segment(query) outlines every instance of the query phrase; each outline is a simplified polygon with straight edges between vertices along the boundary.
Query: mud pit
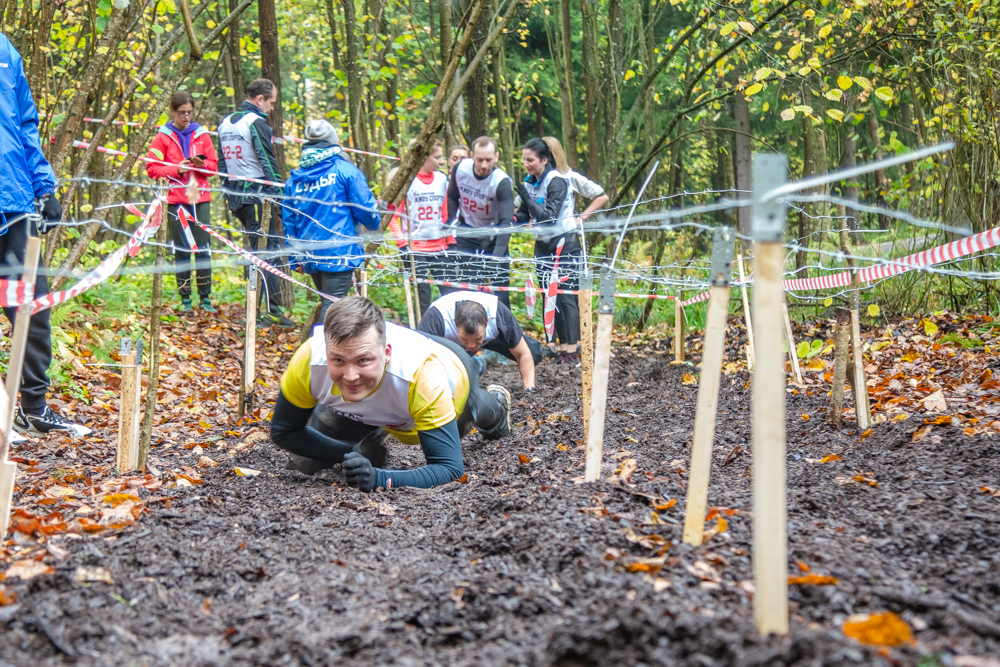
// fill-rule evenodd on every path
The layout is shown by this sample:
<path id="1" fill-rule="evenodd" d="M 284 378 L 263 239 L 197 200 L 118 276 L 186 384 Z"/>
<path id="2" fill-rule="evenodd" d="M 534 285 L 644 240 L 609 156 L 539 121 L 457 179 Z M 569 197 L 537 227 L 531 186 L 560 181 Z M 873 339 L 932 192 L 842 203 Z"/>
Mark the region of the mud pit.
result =
<path id="1" fill-rule="evenodd" d="M 171 508 L 156 503 L 138 525 L 117 535 L 58 541 L 71 555 L 53 564 L 57 572 L 27 581 L 7 580 L 19 600 L 0 609 L 0 664 L 276 665 L 379 664 L 412 665 L 720 665 L 919 664 L 931 652 L 950 665 L 952 654 L 1000 654 L 1000 530 L 996 523 L 1000 500 L 979 491 L 1000 477 L 997 439 L 965 437 L 958 428 L 935 428 L 933 436 L 911 444 L 918 419 L 878 426 L 862 443 L 851 428 L 835 433 L 824 424 L 825 395 L 788 395 L 789 574 L 810 572 L 839 578 L 837 586 L 791 586 L 792 633 L 784 639 L 759 639 L 754 631 L 747 583 L 752 577 L 750 558 L 749 391 L 745 374 L 724 377 L 709 504 L 740 511 L 725 516 L 729 529 L 696 550 L 680 544 L 685 482 L 697 388 L 681 382 L 692 367 L 668 365 L 668 357 L 648 350 L 645 356 L 622 350 L 613 361 L 603 480 L 634 458 L 631 483 L 573 484 L 583 473 L 577 370 L 548 363 L 539 368 L 539 391 L 529 396 L 515 389 L 514 433 L 499 445 L 471 437 L 465 446 L 468 481 L 426 491 L 404 489 L 367 495 L 342 487 L 338 469 L 310 478 L 282 470 L 286 456 L 265 443 L 237 456 L 236 465 L 263 471 L 256 477 L 238 478 L 226 462 L 203 473 L 204 485 L 174 490 Z M 838 629 L 847 614 L 893 609 L 912 625 L 918 645 L 878 653 L 844 637 Z M 643 535 L 658 535 L 672 543 L 660 574 L 626 571 L 629 565 L 656 555 L 661 545 Z M 78 566 L 104 566 L 115 583 L 75 584 L 72 577 Z M 394 444 L 391 463 L 403 467 L 421 462 L 419 451 Z M 514 367 L 490 368 L 487 379 L 520 387 Z M 154 449 L 154 460 L 170 468 L 193 464 L 197 457 L 167 458 Z M 651 505 L 671 500 L 677 505 L 657 512 Z M 842 459 L 818 462 L 831 453 Z"/>

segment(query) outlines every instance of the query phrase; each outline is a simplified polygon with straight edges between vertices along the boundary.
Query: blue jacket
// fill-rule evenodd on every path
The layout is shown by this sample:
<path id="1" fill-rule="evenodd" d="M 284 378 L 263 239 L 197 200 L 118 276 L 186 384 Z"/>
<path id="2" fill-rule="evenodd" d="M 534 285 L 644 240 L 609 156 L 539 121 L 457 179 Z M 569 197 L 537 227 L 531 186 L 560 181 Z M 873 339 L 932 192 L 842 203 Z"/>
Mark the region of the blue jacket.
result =
<path id="1" fill-rule="evenodd" d="M 32 96 L 24 72 L 21 56 L 6 36 L 0 34 L 0 185 L 0 214 L 11 212 L 21 213 L 34 212 L 34 199 L 55 191 L 56 179 L 51 167 L 42 153 L 38 131 L 38 117 Z"/>
<path id="2" fill-rule="evenodd" d="M 354 228 L 359 223 L 372 230 L 377 230 L 380 222 L 376 201 L 362 172 L 353 164 L 339 155 L 336 147 L 311 148 L 307 146 L 304 150 L 301 163 L 307 165 L 292 171 L 284 189 L 286 198 L 283 202 L 283 225 L 288 245 L 292 248 L 290 263 L 293 268 L 300 266 L 309 274 L 320 271 L 341 272 L 360 267 L 364 258 L 364 249 Z M 354 205 L 338 205 L 333 202 L 346 202 Z M 310 158 L 326 158 L 314 163 Z"/>

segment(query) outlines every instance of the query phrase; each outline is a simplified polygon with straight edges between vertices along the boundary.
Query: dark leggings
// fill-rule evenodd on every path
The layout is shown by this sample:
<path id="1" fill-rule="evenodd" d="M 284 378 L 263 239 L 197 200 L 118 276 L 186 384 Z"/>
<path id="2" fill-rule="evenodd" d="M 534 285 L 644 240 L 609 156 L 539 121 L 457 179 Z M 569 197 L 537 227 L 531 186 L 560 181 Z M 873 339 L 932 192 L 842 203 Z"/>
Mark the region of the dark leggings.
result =
<path id="1" fill-rule="evenodd" d="M 508 287 L 510 283 L 510 259 L 506 251 L 510 235 L 501 235 L 490 238 L 459 237 L 456 244 L 457 258 L 456 274 L 460 281 L 480 285 L 488 283 L 495 287 Z M 510 291 L 494 292 L 502 304 L 510 307 Z M 495 256 L 495 252 L 501 253 Z"/>
<path id="2" fill-rule="evenodd" d="M 353 270 L 336 272 L 318 271 L 310 275 L 317 290 L 335 297 L 342 297 L 347 296 L 352 286 L 352 282 Z M 321 298 L 321 306 L 319 316 L 318 323 L 323 323 L 327 309 L 332 302 L 326 298 Z"/>
<path id="3" fill-rule="evenodd" d="M 177 212 L 178 205 L 168 205 L 168 226 L 174 250 L 173 255 L 178 293 L 183 297 L 189 298 L 192 294 L 190 260 L 193 253 L 195 257 L 195 269 L 197 273 L 197 291 L 202 300 L 210 297 L 212 274 L 209 233 L 193 222 L 188 224 L 199 251 L 192 253 L 187 238 L 180 223 Z M 194 205 L 183 205 L 188 214 L 193 213 L 197 221 L 207 225 L 211 222 L 211 202 L 204 202 Z"/>
<path id="4" fill-rule="evenodd" d="M 555 328 L 555 336 L 561 344 L 576 345 L 580 339 L 579 300 L 576 294 L 557 294 L 556 299 Z M 579 277 L 582 270 L 582 255 L 578 250 L 574 252 L 562 252 L 559 257 L 558 272 L 559 277 L 570 276 L 567 280 L 559 283 L 559 290 L 579 290 Z M 549 249 L 536 242 L 535 256 L 538 266 L 539 288 L 543 295 L 548 291 L 547 277 L 554 267 L 556 258 L 554 254 L 547 254 Z"/>
<path id="5" fill-rule="evenodd" d="M 438 281 L 456 281 L 455 270 L 456 264 L 445 249 L 439 252 L 427 252 L 416 250 L 412 252 L 415 277 L 419 280 L 424 280 L 430 277 Z M 432 285 L 424 282 L 417 282 L 416 287 L 421 317 L 425 314 L 432 301 Z M 457 290 L 443 285 L 438 287 L 442 296 Z M 406 271 L 411 268 L 409 252 L 404 257 Z"/>
<path id="6" fill-rule="evenodd" d="M 46 407 L 46 394 L 49 384 L 47 373 L 51 360 L 51 342 L 50 309 L 45 309 L 30 317 L 20 388 L 21 406 L 26 413 L 37 415 L 43 413 Z M 8 225 L 5 233 L 0 236 L 0 277 L 9 280 L 18 280 L 21 274 L 9 273 L 12 266 L 23 266 L 29 229 L 26 213 L 4 212 L 0 218 L 0 225 Z M 46 276 L 40 271 L 36 278 L 34 289 L 35 299 L 49 293 Z M 17 316 L 17 308 L 5 306 L 4 313 L 13 327 Z M 37 230 L 31 224 L 31 235 L 37 235 Z"/>

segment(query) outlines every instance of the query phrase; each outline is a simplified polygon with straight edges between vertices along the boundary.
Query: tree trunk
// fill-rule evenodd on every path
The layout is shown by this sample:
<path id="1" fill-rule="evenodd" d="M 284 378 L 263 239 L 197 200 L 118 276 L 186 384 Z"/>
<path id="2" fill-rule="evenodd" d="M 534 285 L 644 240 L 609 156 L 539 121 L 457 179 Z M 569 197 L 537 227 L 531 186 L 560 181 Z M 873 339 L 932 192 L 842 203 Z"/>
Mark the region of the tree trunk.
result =
<path id="1" fill-rule="evenodd" d="M 879 125 L 874 107 L 868 115 L 868 123 L 876 159 L 881 159 L 883 156 Z M 890 188 L 890 184 L 888 180 L 884 169 L 878 169 L 874 172 L 877 192 L 876 202 L 880 207 L 887 208 L 888 206 L 885 196 Z M 879 213 L 878 217 L 880 229 L 888 229 L 889 225 L 889 219 L 884 213 Z"/>
<path id="2" fill-rule="evenodd" d="M 498 121 L 498 132 L 503 165 L 508 174 L 513 173 L 513 143 L 510 130 L 510 119 L 509 102 L 506 92 L 507 86 L 503 39 L 493 48 L 492 73 L 495 101 L 495 110 Z M 494 1 L 494 11 L 496 11 L 496 2 Z"/>
<path id="3" fill-rule="evenodd" d="M 531 95 L 531 101 L 535 116 L 536 124 L 536 136 L 540 137 L 545 136 L 544 127 L 544 116 L 541 101 L 541 99 L 537 93 Z"/>
<path id="4" fill-rule="evenodd" d="M 843 145 L 843 153 L 840 166 L 842 168 L 851 168 L 856 166 L 856 149 L 855 136 L 853 127 L 846 126 L 846 135 Z M 848 228 L 852 230 L 859 230 L 859 215 L 857 210 L 848 206 L 844 211 L 847 218 Z M 843 188 L 843 198 L 854 202 L 858 201 L 858 189 L 856 185 L 851 184 Z M 855 235 L 854 243 L 858 242 L 857 235 Z"/>
<path id="5" fill-rule="evenodd" d="M 488 81 L 487 68 L 481 67 L 476 69 L 466 90 L 468 109 L 468 137 L 476 138 L 489 134 Z M 485 41 L 489 21 L 479 21 L 470 28 L 473 30 L 471 47 L 478 50 Z"/>
<path id="6" fill-rule="evenodd" d="M 811 118 L 804 113 L 801 117 L 803 141 L 803 156 L 802 179 L 814 173 L 812 163 L 814 151 L 814 136 Z M 809 247 L 811 221 L 807 213 L 808 205 L 803 205 L 798 214 L 797 242 L 800 246 Z M 807 264 L 808 254 L 801 250 L 796 253 L 796 268 L 801 269 Z"/>
<path id="7" fill-rule="evenodd" d="M 241 64 L 242 60 L 240 46 L 240 26 L 239 15 L 231 21 L 226 37 L 229 46 L 228 50 L 228 54 L 232 69 L 234 96 L 236 101 L 244 99 L 245 84 Z M 234 12 L 239 3 L 239 0 L 229 0 L 229 11 Z"/>
<path id="8" fill-rule="evenodd" d="M 440 32 L 440 55 L 441 71 L 443 72 L 447 66 L 451 55 L 452 41 L 452 0 L 440 0 L 439 14 Z M 457 142 L 457 136 L 454 125 L 454 112 L 448 111 L 445 116 L 446 151 Z M 444 81 L 440 81 L 440 85 L 444 85 Z"/>
<path id="9" fill-rule="evenodd" d="M 568 119 L 568 125 L 564 122 L 563 132 L 566 156 L 570 167 L 575 170 L 578 166 L 577 145 L 577 130 L 575 125 L 572 44 L 572 32 L 570 10 L 570 0 L 560 0 L 562 29 L 563 63 L 566 94 L 565 104 L 567 108 L 565 114 Z"/>
<path id="10" fill-rule="evenodd" d="M 275 0 L 258 0 L 258 19 L 261 49 L 261 71 L 263 77 L 273 82 L 277 91 L 277 101 L 268 116 L 268 121 L 276 138 L 280 137 L 281 141 L 275 141 L 273 146 L 279 171 L 283 179 L 287 176 L 284 148 L 284 136 L 282 106 L 281 68 L 279 45 L 279 37 L 275 6 Z"/>
<path id="11" fill-rule="evenodd" d="M 141 469 L 145 465 L 151 446 L 151 438 L 157 398 L 160 360 L 160 344 L 163 268 L 165 263 L 165 250 L 168 239 L 166 210 L 163 209 L 161 223 L 155 237 L 158 244 L 155 253 L 150 315 L 149 378 L 145 398 L 144 414 L 142 422 L 137 466 Z"/>
<path id="12" fill-rule="evenodd" d="M 605 79 L 607 93 L 605 97 L 605 142 L 603 159 L 610 164 L 605 191 L 618 192 L 617 154 L 617 146 L 615 140 L 618 130 L 621 111 L 620 94 L 623 71 L 624 45 L 624 15 L 625 6 L 623 0 L 609 0 L 608 11 L 608 40 L 607 75 Z"/>
<path id="13" fill-rule="evenodd" d="M 366 151 L 370 151 L 368 130 L 363 111 L 364 92 L 361 76 L 362 63 L 360 61 L 356 35 L 354 31 L 358 24 L 355 13 L 354 0 L 341 0 L 345 15 L 345 38 L 347 50 L 347 66 L 349 117 L 354 148 Z M 368 155 L 361 162 L 362 168 L 369 182 L 374 178 L 374 166 L 373 159 Z"/>
<path id="14" fill-rule="evenodd" d="M 748 102 L 743 94 L 737 92 L 733 97 L 735 128 L 736 132 L 734 140 L 735 145 L 734 164 L 735 180 L 738 198 L 749 200 L 752 187 L 750 123 Z M 739 233 L 745 236 L 749 236 L 751 232 L 751 212 L 749 206 L 740 206 L 737 211 L 738 227 Z"/>
<path id="15" fill-rule="evenodd" d="M 43 48 L 49 45 L 50 33 L 57 2 L 51 1 L 41 3 L 40 13 L 37 19 L 37 26 L 32 43 L 32 51 L 28 74 L 29 87 L 32 92 L 36 106 L 47 98 L 45 88 L 46 58 Z"/>
<path id="16" fill-rule="evenodd" d="M 588 0 L 582 0 L 581 5 L 582 19 L 582 41 L 584 73 L 584 81 L 587 117 L 588 163 L 588 176 L 594 180 L 598 179 L 600 174 L 599 151 L 600 144 L 598 130 L 599 126 L 597 118 L 598 95 L 596 83 L 597 78 L 596 53 L 596 40 L 594 36 L 591 5 Z"/>

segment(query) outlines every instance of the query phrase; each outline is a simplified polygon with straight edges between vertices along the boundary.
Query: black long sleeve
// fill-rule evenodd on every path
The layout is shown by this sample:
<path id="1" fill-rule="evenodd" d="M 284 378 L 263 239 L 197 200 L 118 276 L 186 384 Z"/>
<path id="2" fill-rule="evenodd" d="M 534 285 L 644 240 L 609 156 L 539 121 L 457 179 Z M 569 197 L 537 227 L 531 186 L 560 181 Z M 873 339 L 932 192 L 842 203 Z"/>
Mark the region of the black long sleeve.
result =
<path id="1" fill-rule="evenodd" d="M 443 317 L 441 311 L 435 307 L 430 307 L 422 317 L 417 326 L 418 331 L 435 336 L 443 337 L 445 334 L 445 329 Z"/>
<path id="2" fill-rule="evenodd" d="M 457 219 L 460 212 L 460 195 L 457 183 L 457 163 L 450 176 L 447 194 L 447 206 L 448 216 L 447 225 L 453 225 Z"/>
<path id="3" fill-rule="evenodd" d="M 393 488 L 404 486 L 420 488 L 428 488 L 452 482 L 461 478 L 464 473 L 460 437 L 456 419 L 443 427 L 419 432 L 421 447 L 427 462 L 426 466 L 410 470 L 393 471 L 376 468 L 377 479 L 376 487 Z"/>
<path id="4" fill-rule="evenodd" d="M 341 464 L 345 455 L 351 452 L 355 443 L 331 438 L 324 435 L 306 425 L 313 412 L 313 408 L 300 408 L 292 404 L 279 390 L 271 422 L 271 439 L 278 447 L 295 454 L 309 458 Z"/>

